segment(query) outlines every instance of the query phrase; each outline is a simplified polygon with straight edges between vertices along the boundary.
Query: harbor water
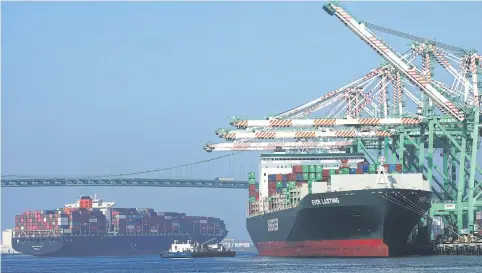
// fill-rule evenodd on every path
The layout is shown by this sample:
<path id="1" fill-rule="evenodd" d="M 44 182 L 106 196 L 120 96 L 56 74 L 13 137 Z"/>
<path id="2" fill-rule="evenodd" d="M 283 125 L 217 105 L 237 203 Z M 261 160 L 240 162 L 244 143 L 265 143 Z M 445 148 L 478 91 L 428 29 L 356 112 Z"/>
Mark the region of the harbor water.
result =
<path id="1" fill-rule="evenodd" d="M 201 272 L 245 273 L 252 272 L 260 273 L 315 272 L 387 272 L 482 272 L 482 259 L 478 256 L 437 256 L 419 257 L 385 258 L 376 259 L 371 258 L 278 258 L 257 256 L 257 254 L 239 252 L 236 258 L 185 259 L 162 259 L 158 256 L 109 257 L 63 258 L 40 258 L 23 255 L 2 255 L 2 273 L 38 273 L 43 272 L 48 273 L 52 272 L 61 273 L 65 272 L 74 273 L 94 272 L 99 273 L 139 273 L 170 272 L 174 273 Z"/>

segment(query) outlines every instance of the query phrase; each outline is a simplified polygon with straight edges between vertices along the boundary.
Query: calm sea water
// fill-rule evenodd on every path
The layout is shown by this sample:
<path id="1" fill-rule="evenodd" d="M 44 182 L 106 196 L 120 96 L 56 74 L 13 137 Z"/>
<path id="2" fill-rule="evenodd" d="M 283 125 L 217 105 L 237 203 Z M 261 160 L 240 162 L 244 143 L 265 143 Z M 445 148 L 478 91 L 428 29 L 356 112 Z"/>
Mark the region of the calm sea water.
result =
<path id="1" fill-rule="evenodd" d="M 238 257 L 232 258 L 188 259 L 162 259 L 158 256 L 112 257 L 66 258 L 39 258 L 21 255 L 2 255 L 1 267 L 1 273 L 14 272 L 20 272 L 25 273 L 36 272 L 69 272 L 74 273 L 89 272 L 102 273 L 117 272 L 142 273 L 165 272 L 181 273 L 188 272 L 219 272 L 232 273 L 250 272 L 263 273 L 274 272 L 278 273 L 291 272 L 301 273 L 308 272 L 395 272 L 482 272 L 482 256 L 440 256 L 370 259 L 346 258 L 342 259 L 336 258 L 276 258 L 260 257 L 253 253 L 238 253 Z"/>

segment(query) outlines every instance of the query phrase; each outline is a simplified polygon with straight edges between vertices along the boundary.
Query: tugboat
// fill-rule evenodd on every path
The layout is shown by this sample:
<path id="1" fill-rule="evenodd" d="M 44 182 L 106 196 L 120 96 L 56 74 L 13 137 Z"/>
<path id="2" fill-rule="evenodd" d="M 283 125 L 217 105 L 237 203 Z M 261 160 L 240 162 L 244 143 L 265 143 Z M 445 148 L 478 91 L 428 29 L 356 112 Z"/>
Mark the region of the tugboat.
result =
<path id="1" fill-rule="evenodd" d="M 175 240 L 170 249 L 166 252 L 160 254 L 161 258 L 200 258 L 223 257 L 236 257 L 236 251 L 227 250 L 225 247 L 218 243 L 212 244 L 206 244 L 210 241 L 202 244 L 191 244 L 189 240 L 187 243 L 179 243 Z"/>

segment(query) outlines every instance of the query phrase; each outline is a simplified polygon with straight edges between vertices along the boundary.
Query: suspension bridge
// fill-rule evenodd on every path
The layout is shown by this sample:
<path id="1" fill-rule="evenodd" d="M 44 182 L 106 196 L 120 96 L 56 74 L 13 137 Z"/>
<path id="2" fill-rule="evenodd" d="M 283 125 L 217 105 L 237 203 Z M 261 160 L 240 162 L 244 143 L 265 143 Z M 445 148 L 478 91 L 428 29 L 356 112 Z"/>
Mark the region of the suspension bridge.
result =
<path id="1" fill-rule="evenodd" d="M 118 186 L 125 187 L 129 186 L 144 187 L 180 187 L 203 188 L 220 188 L 243 189 L 248 189 L 248 181 L 228 181 L 210 180 L 188 179 L 170 179 L 148 178 L 27 178 L 25 179 L 2 179 L 1 184 L 2 187 L 51 187 L 74 186 Z"/>

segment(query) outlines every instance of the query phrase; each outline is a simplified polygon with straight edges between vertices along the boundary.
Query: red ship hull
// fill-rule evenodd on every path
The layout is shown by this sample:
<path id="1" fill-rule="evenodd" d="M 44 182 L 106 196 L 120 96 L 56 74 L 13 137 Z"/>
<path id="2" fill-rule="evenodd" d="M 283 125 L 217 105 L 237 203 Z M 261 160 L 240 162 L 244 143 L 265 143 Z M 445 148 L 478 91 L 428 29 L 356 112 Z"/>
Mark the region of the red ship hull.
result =
<path id="1" fill-rule="evenodd" d="M 260 256 L 294 257 L 316 257 L 320 256 L 333 257 L 389 257 L 389 248 L 383 241 L 383 239 L 360 239 L 358 240 L 335 240 L 313 241 L 287 242 L 261 242 L 256 245 Z"/>

